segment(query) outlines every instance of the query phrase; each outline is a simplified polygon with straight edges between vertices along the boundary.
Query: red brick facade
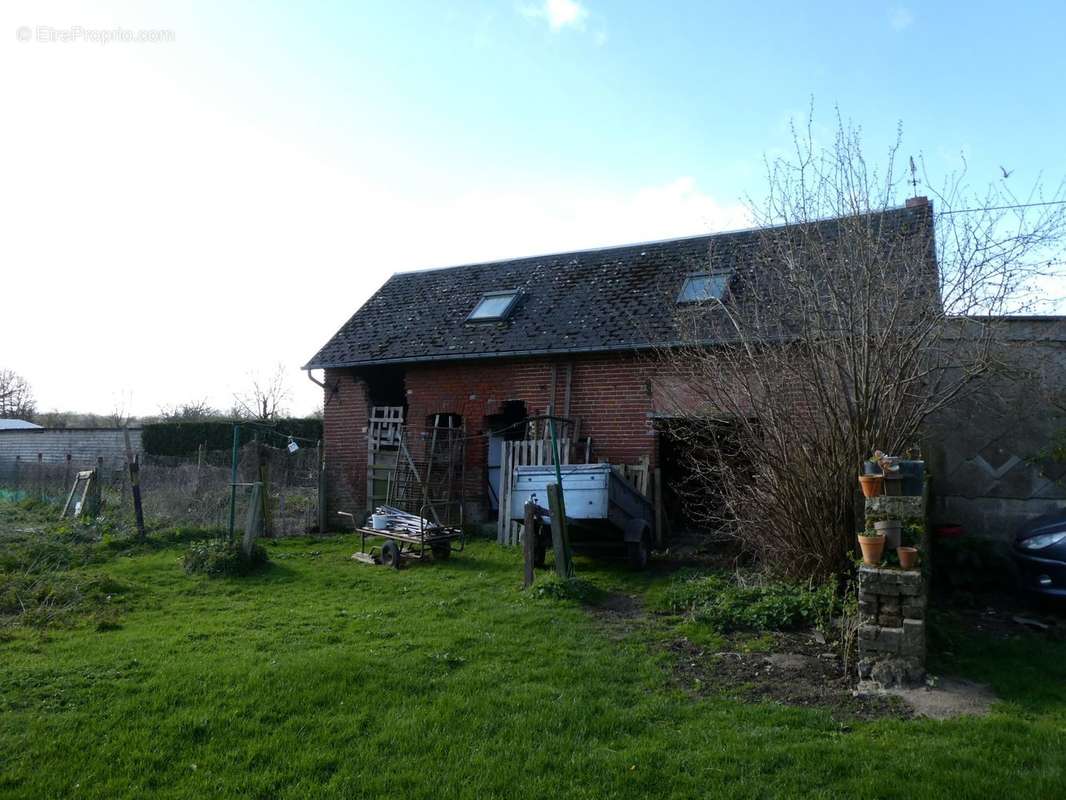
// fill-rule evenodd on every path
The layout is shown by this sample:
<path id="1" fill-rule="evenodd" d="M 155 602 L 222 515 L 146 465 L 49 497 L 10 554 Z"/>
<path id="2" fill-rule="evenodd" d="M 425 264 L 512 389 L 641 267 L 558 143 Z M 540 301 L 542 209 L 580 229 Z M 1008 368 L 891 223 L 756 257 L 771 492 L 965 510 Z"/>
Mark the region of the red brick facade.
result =
<path id="1" fill-rule="evenodd" d="M 633 463 L 647 455 L 654 465 L 657 455 L 652 376 L 655 368 L 647 360 L 632 354 L 598 354 L 567 357 L 421 363 L 408 365 L 403 369 L 409 442 L 421 442 L 428 418 L 439 413 L 461 414 L 467 438 L 488 434 L 487 417 L 501 413 L 505 401 L 524 401 L 528 415 L 545 414 L 553 405 L 557 416 L 566 416 L 567 363 L 570 367 L 569 418 L 580 420 L 580 437 L 591 436 L 594 457 L 616 463 Z M 331 501 L 337 508 L 362 510 L 366 505 L 367 425 L 368 413 L 367 386 L 349 370 L 326 371 L 325 444 Z M 469 438 L 466 457 L 467 493 L 472 506 L 483 506 L 486 482 L 487 438 Z M 552 396 L 552 369 L 555 365 L 554 402 Z"/>

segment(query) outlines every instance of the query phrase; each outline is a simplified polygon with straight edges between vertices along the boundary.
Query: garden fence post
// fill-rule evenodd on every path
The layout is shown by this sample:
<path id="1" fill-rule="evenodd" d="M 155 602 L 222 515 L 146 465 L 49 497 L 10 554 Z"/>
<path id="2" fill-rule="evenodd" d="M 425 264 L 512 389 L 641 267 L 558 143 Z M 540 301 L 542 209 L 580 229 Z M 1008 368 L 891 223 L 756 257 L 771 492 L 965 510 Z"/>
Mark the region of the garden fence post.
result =
<path id="1" fill-rule="evenodd" d="M 536 537 L 534 528 L 535 524 L 535 504 L 529 499 L 524 505 L 524 522 L 522 534 L 522 543 L 524 562 L 524 575 L 523 584 L 524 588 L 529 588 L 534 580 L 534 550 Z"/>
<path id="2" fill-rule="evenodd" d="M 250 558 L 255 539 L 259 536 L 262 524 L 262 495 L 263 485 L 257 481 L 252 486 L 246 518 L 244 535 L 242 543 L 242 550 L 246 558 Z"/>
<path id="3" fill-rule="evenodd" d="M 317 511 L 318 521 L 318 533 L 323 535 L 326 531 L 326 503 L 327 489 L 326 462 L 321 440 L 317 442 L 319 474 L 318 472 L 318 507 Z"/>

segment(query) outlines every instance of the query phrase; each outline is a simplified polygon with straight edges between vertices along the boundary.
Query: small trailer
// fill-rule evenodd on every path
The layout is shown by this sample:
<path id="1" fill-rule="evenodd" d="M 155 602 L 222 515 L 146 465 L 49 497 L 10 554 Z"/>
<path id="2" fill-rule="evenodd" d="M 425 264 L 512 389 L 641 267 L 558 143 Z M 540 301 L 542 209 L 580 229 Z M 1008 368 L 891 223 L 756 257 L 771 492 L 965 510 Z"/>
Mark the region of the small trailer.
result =
<path id="1" fill-rule="evenodd" d="M 560 465 L 563 498 L 570 541 L 575 550 L 589 550 L 623 547 L 632 566 L 642 570 L 647 563 L 653 539 L 655 514 L 652 502 L 624 479 L 618 469 L 609 464 Z M 556 467 L 550 465 L 516 466 L 511 493 L 510 518 L 521 523 L 525 518 L 525 503 L 530 500 L 542 507 L 547 506 L 547 485 L 557 483 Z M 541 567 L 551 540 L 549 525 L 541 525 L 535 533 L 535 562 Z"/>

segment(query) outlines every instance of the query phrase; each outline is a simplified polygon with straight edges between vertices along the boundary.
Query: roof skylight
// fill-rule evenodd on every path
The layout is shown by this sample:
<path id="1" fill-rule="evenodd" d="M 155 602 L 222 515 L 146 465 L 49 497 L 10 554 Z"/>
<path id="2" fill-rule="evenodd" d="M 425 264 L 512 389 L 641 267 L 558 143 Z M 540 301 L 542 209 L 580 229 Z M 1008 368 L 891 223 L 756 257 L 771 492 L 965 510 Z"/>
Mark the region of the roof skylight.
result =
<path id="1" fill-rule="evenodd" d="M 518 290 L 485 292 L 468 317 L 468 321 L 487 321 L 504 319 L 511 311 L 519 295 Z"/>
<path id="2" fill-rule="evenodd" d="M 721 300 L 729 284 L 730 272 L 714 272 L 712 273 L 700 273 L 689 275 L 685 279 L 677 299 L 677 303 L 694 303 L 709 300 Z"/>

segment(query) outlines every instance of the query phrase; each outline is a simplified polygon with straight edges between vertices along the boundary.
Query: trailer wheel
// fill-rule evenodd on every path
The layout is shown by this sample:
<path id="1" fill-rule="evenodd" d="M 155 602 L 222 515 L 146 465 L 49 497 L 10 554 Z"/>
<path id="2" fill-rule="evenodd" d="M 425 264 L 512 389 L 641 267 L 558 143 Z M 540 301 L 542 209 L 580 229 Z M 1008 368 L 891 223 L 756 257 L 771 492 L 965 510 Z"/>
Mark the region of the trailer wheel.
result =
<path id="1" fill-rule="evenodd" d="M 395 541 L 385 541 L 381 548 L 381 560 L 383 565 L 399 570 L 401 560 L 399 548 Z"/>
<path id="2" fill-rule="evenodd" d="M 440 544 L 436 545 L 432 545 L 431 550 L 434 560 L 447 560 L 451 554 L 451 548 L 449 544 Z"/>
<path id="3" fill-rule="evenodd" d="M 649 558 L 649 548 L 647 535 L 645 534 L 637 541 L 630 541 L 626 543 L 627 557 L 630 565 L 633 569 L 642 570 L 646 568 Z"/>

